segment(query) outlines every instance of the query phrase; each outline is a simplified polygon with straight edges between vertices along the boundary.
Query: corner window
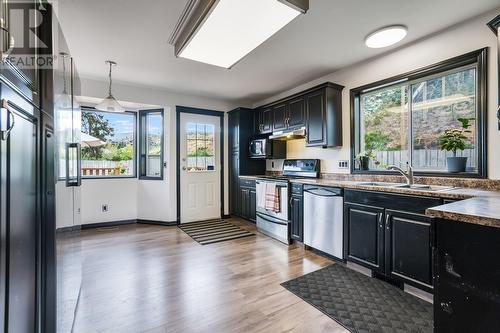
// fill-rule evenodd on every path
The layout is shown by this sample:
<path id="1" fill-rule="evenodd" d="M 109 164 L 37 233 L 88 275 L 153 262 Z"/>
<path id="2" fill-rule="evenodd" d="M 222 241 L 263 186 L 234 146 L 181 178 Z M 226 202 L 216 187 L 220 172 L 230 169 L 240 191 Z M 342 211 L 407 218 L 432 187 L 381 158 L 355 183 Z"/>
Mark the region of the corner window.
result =
<path id="1" fill-rule="evenodd" d="M 486 177 L 484 155 L 485 145 L 484 130 L 485 90 L 486 74 L 484 61 L 486 50 L 480 50 L 418 71 L 381 82 L 351 90 L 352 115 L 354 132 L 352 152 L 353 172 L 386 172 L 388 165 L 402 165 L 409 163 L 418 174 L 429 174 Z M 451 166 L 450 158 L 458 157 L 465 162 L 465 167 L 459 170 Z"/>
<path id="2" fill-rule="evenodd" d="M 163 110 L 143 110 L 145 111 L 139 111 L 140 122 L 139 131 L 139 145 L 140 149 L 139 154 L 139 179 L 146 179 L 159 180 L 163 179 L 163 141 Z"/>
<path id="3" fill-rule="evenodd" d="M 117 113 L 107 112 L 90 109 L 82 109 L 81 144 L 82 157 L 81 166 L 82 177 L 87 178 L 106 178 L 135 177 L 135 140 L 136 118 L 135 113 L 131 112 Z"/>

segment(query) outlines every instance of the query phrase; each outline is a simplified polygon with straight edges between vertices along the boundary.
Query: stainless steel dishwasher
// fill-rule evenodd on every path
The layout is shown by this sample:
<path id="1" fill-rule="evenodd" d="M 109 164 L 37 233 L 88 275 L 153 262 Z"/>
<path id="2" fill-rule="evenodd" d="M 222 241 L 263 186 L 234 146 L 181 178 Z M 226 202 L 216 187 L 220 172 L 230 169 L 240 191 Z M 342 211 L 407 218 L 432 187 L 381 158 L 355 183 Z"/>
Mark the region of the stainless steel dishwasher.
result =
<path id="1" fill-rule="evenodd" d="M 304 185 L 304 244 L 339 259 L 343 259 L 343 190 L 339 188 L 323 187 L 311 185 Z"/>

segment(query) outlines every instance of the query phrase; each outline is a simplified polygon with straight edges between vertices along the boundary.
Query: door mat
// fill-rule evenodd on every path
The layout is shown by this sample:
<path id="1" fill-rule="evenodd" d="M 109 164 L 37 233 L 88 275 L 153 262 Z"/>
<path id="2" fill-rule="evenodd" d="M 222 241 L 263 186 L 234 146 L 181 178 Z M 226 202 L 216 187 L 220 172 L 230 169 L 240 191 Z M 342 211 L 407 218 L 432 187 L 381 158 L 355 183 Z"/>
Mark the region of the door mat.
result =
<path id="1" fill-rule="evenodd" d="M 292 280 L 282 283 L 282 286 L 327 315 L 353 333 L 399 332 L 403 333 L 410 332 L 433 332 L 433 305 L 407 293 L 396 287 L 378 279 L 372 278 L 347 268 L 340 264 L 334 264 Z"/>
<path id="2" fill-rule="evenodd" d="M 187 234 L 194 240 L 202 245 L 206 245 L 224 241 L 236 239 L 256 235 L 248 231 L 237 226 L 222 220 L 212 221 L 193 222 L 180 225 L 179 228 Z"/>

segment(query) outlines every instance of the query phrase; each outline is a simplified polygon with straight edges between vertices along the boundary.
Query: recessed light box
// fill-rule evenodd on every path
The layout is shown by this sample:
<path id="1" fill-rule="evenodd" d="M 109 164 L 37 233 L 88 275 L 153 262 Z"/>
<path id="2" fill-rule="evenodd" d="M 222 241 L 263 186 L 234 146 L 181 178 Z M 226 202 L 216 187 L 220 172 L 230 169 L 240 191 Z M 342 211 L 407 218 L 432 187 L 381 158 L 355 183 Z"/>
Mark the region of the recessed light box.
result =
<path id="1" fill-rule="evenodd" d="M 253 50 L 302 13 L 306 12 L 309 7 L 309 0 L 190 0 L 187 5 L 170 39 L 170 43 L 174 46 L 176 56 L 226 68 L 230 68 Z"/>

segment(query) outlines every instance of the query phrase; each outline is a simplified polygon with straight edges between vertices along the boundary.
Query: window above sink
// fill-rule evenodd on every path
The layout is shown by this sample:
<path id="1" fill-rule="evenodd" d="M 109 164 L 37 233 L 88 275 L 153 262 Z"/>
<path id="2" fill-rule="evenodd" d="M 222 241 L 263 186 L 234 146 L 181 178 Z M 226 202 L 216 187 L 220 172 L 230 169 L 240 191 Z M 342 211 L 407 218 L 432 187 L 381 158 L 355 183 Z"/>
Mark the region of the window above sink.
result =
<path id="1" fill-rule="evenodd" d="M 351 126 L 353 130 L 351 142 L 351 165 L 353 173 L 395 174 L 386 170 L 389 165 L 404 165 L 409 162 L 417 175 L 471 177 L 486 177 L 485 137 L 486 105 L 486 49 L 482 49 L 428 67 L 351 90 Z M 447 171 L 447 158 L 454 156 L 453 152 L 441 149 L 440 138 L 446 129 L 461 129 L 461 118 L 472 119 L 470 128 L 464 133 L 466 146 L 456 152 L 456 157 L 468 157 L 465 172 L 451 173 Z"/>

